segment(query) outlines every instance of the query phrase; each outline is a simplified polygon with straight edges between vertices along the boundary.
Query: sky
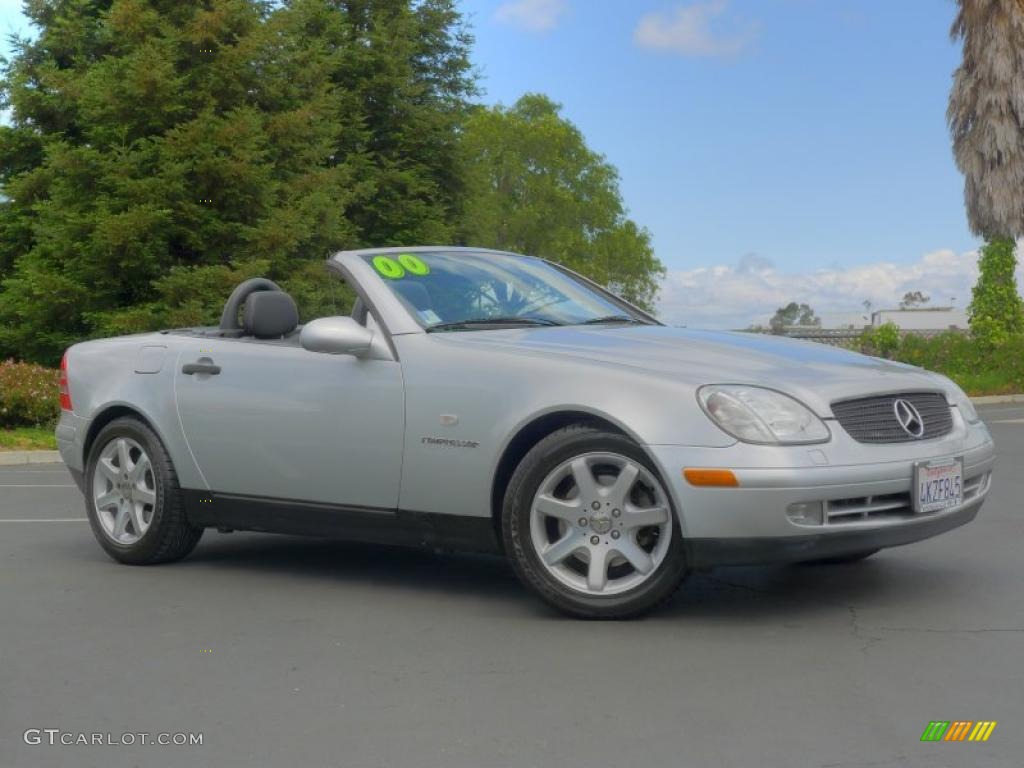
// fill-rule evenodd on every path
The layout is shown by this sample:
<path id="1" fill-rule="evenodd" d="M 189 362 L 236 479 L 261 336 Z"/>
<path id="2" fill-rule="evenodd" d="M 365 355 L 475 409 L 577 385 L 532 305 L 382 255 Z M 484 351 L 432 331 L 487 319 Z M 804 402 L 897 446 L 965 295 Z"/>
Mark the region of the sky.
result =
<path id="1" fill-rule="evenodd" d="M 543 92 L 563 105 L 563 114 L 581 129 L 590 145 L 617 167 L 629 216 L 651 231 L 656 252 L 668 271 L 657 308 L 666 322 L 704 327 L 739 327 L 766 322 L 776 308 L 792 300 L 810 303 L 828 324 L 860 320 L 865 299 L 876 309 L 894 307 L 906 291 L 923 290 L 935 304 L 966 306 L 976 274 L 978 240 L 967 229 L 962 197 L 963 182 L 953 162 L 945 115 L 948 90 L 961 52 L 948 36 L 956 5 L 951 0 L 459 0 L 476 38 L 474 54 L 485 102 L 511 104 L 525 92 Z M 0 0 L 0 33 L 25 29 L 17 0 Z"/>
<path id="2" fill-rule="evenodd" d="M 632 218 L 652 232 L 656 253 L 669 271 L 661 293 L 660 314 L 670 322 L 705 327 L 740 327 L 767 320 L 776 308 L 790 300 L 807 301 L 828 321 L 860 318 L 867 299 L 877 308 L 895 306 L 907 290 L 923 290 L 936 303 L 966 306 L 975 277 L 977 239 L 968 231 L 963 205 L 963 183 L 953 161 L 945 113 L 952 73 L 961 54 L 948 35 L 956 5 L 947 0 L 463 0 L 476 36 L 475 56 L 488 102 L 512 103 L 523 91 L 542 91 L 564 105 L 564 113 L 620 171 L 622 192 Z"/>

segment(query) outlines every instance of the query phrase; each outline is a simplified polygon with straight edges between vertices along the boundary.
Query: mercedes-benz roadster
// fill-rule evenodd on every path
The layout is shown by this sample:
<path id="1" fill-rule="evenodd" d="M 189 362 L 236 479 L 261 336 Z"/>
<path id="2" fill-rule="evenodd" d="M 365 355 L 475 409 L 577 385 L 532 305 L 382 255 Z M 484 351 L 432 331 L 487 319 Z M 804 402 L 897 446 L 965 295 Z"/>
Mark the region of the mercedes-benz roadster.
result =
<path id="1" fill-rule="evenodd" d="M 247 280 L 228 298 L 218 327 L 185 328 L 76 344 L 63 356 L 58 441 L 62 456 L 84 493 L 91 527 L 104 550 L 119 562 L 150 565 L 189 555 L 206 528 L 276 532 L 505 554 L 523 582 L 551 604 L 578 617 L 619 617 L 641 614 L 668 599 L 692 568 L 788 561 L 849 561 L 951 530 L 974 519 L 989 489 L 995 451 L 989 434 L 965 394 L 946 377 L 823 345 L 745 333 L 705 332 L 672 328 L 578 274 L 542 259 L 477 249 L 432 247 L 341 252 L 329 259 L 327 280 L 344 279 L 358 296 L 350 315 L 300 319 L 294 300 L 268 279 Z"/>

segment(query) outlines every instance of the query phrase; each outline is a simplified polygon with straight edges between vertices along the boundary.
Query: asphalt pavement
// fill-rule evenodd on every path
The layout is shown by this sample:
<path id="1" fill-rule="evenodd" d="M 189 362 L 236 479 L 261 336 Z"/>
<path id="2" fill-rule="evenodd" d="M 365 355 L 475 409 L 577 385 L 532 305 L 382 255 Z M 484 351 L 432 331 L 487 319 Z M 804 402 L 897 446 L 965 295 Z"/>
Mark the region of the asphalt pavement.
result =
<path id="1" fill-rule="evenodd" d="M 993 490 L 977 521 L 954 532 L 846 566 L 742 568 L 694 575 L 667 608 L 641 621 L 592 623 L 562 618 L 525 592 L 502 560 L 252 534 L 207 533 L 192 557 L 175 565 L 131 568 L 110 562 L 92 538 L 79 492 L 62 466 L 0 467 L 0 768 L 47 766 L 118 768 L 125 766 L 486 768 L 504 766 L 758 766 L 843 768 L 1021 766 L 1024 757 L 1024 406 L 983 408 L 1000 453 Z M 998 721 L 988 742 L 921 743 L 923 729 L 933 720 Z M 201 735 L 202 744 L 141 744 L 145 741 Z M 93 737 L 120 743 L 60 744 Z"/>

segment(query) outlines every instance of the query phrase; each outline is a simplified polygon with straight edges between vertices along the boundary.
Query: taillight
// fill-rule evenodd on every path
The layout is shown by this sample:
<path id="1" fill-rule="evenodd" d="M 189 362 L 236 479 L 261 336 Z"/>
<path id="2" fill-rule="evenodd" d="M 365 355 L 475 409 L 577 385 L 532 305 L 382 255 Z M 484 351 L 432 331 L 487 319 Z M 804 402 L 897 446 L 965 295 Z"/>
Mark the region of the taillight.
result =
<path id="1" fill-rule="evenodd" d="M 59 383 L 59 393 L 60 409 L 72 412 L 73 408 L 68 385 L 67 368 L 67 353 L 65 353 L 61 361 Z"/>

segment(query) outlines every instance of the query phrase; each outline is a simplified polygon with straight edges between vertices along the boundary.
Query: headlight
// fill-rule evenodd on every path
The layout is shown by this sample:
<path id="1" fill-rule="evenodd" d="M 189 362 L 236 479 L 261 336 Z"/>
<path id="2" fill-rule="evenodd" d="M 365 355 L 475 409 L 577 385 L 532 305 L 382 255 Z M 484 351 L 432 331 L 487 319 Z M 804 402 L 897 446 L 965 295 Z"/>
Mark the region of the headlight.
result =
<path id="1" fill-rule="evenodd" d="M 947 379 L 949 389 L 948 393 L 952 402 L 958 409 L 966 422 L 971 424 L 978 423 L 981 419 L 969 397 L 952 381 Z"/>
<path id="2" fill-rule="evenodd" d="M 776 391 L 759 387 L 740 385 L 710 385 L 698 389 L 699 402 L 709 417 L 724 431 L 744 442 L 760 444 L 801 444 L 825 442 L 830 438 L 830 432 L 824 423 L 804 405 L 793 398 Z"/>

